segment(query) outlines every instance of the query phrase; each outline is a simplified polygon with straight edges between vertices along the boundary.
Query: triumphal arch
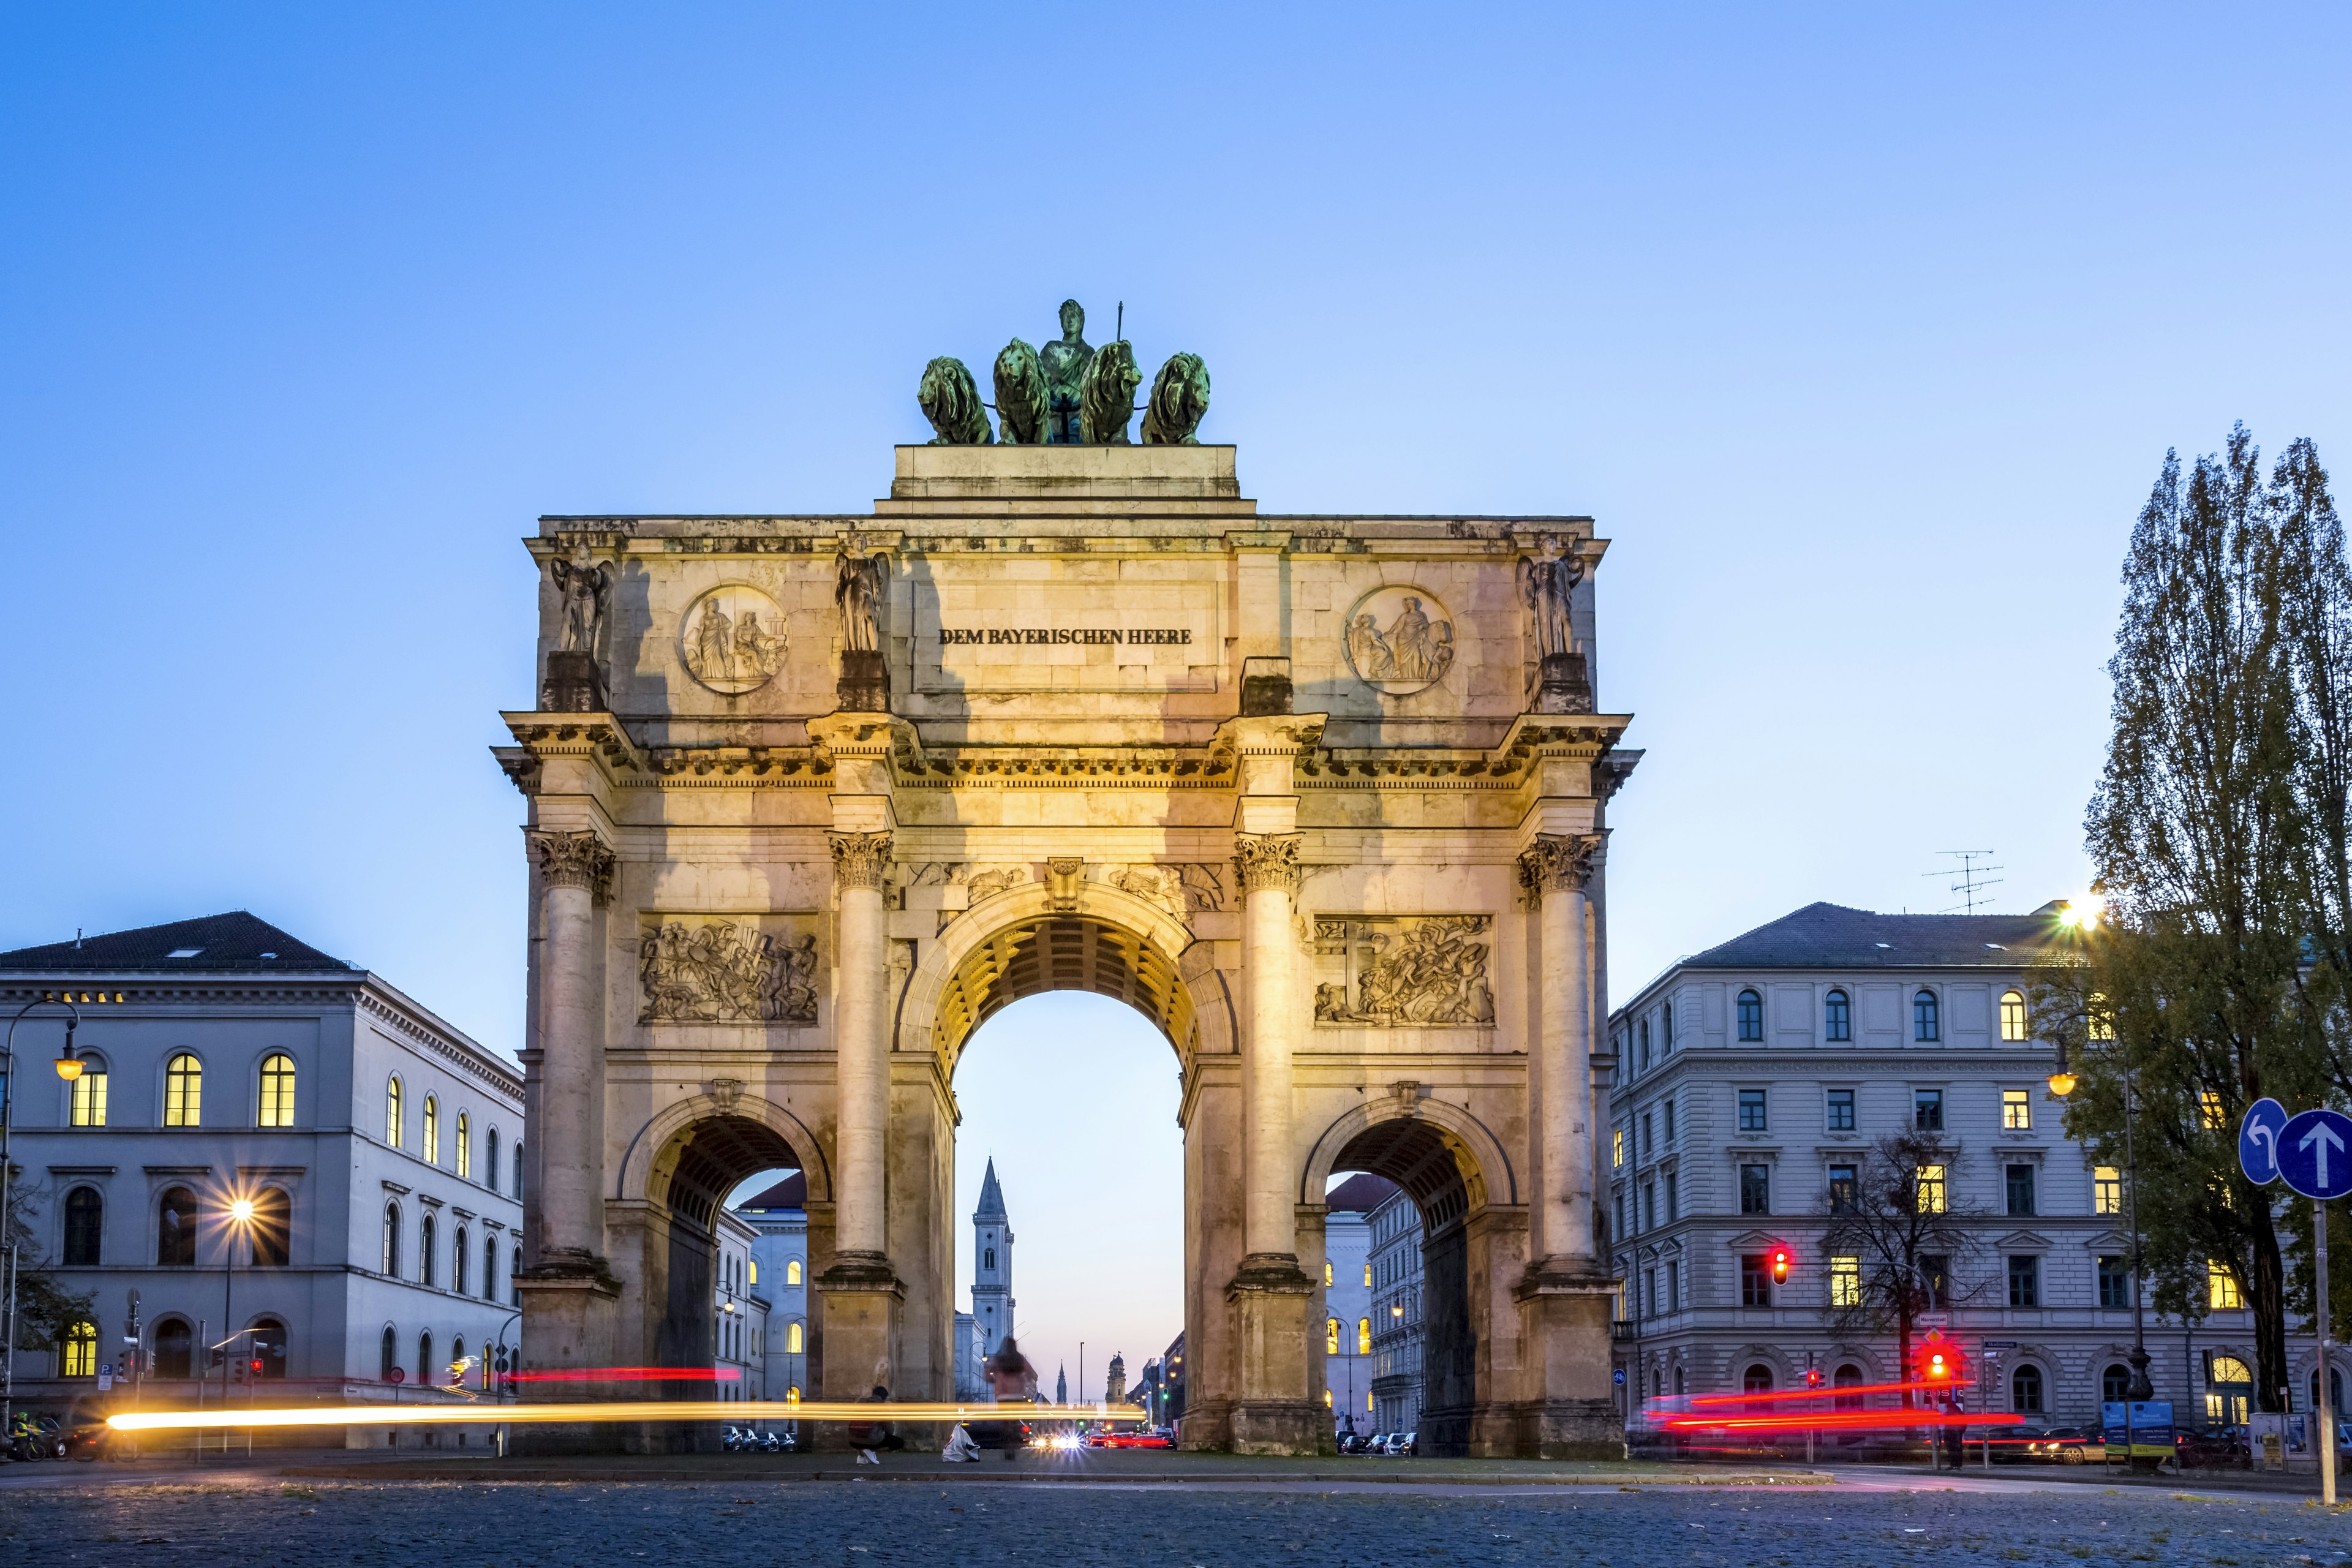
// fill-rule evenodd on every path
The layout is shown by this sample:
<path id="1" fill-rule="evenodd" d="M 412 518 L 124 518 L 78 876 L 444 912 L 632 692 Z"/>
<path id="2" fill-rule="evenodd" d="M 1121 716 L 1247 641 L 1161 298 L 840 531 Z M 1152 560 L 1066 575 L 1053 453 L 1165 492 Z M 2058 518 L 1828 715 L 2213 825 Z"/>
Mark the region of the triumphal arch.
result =
<path id="1" fill-rule="evenodd" d="M 1442 1452 L 1576 1457 L 1622 1451 L 1610 1389 L 1611 1282 L 1597 1255 L 1608 801 L 1636 761 L 1592 698 L 1595 579 L 1605 546 L 1586 517 L 1264 515 L 1241 491 L 1234 447 L 1165 437 L 1160 445 L 1050 439 L 898 447 L 888 495 L 859 515 L 548 517 L 528 545 L 543 569 L 540 693 L 499 758 L 528 798 L 530 879 L 526 1362 L 539 1370 L 711 1364 L 713 1214 L 739 1180 L 779 1164 L 806 1171 L 812 1270 L 811 1396 L 950 1397 L 956 1064 L 977 1026 L 1020 996 L 1076 987 L 1127 1001 L 1165 1035 L 1181 1074 L 1189 1447 L 1297 1454 L 1331 1441 L 1322 1390 L 1323 1194 L 1331 1173 L 1370 1170 L 1404 1185 L 1426 1221 L 1424 1440 Z"/>

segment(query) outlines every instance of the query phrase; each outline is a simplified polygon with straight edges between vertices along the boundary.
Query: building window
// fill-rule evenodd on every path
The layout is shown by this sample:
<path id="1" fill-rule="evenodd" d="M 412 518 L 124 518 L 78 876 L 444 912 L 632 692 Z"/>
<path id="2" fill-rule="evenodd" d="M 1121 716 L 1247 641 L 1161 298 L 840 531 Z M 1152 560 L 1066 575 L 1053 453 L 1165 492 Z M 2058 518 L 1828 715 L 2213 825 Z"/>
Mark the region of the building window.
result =
<path id="1" fill-rule="evenodd" d="M 521 1306 L 520 1279 L 523 1269 L 522 1249 L 518 1244 L 511 1251 L 509 1277 L 510 1306 Z"/>
<path id="2" fill-rule="evenodd" d="M 388 1079 L 386 1094 L 386 1142 L 391 1147 L 399 1148 L 403 1143 L 403 1087 L 399 1077 L 394 1076 Z"/>
<path id="3" fill-rule="evenodd" d="M 2011 1308 L 2027 1309 L 2038 1307 L 2039 1258 L 2034 1255 L 2011 1255 L 2008 1259 L 2009 1304 Z"/>
<path id="4" fill-rule="evenodd" d="M 1832 1382 L 1833 1387 L 1839 1389 L 1860 1388 L 1864 1383 L 1864 1374 L 1858 1366 L 1851 1363 L 1841 1364 L 1832 1375 Z M 1840 1411 L 1863 1409 L 1865 1403 L 1865 1396 L 1858 1394 L 1840 1394 L 1833 1398 L 1833 1408 Z"/>
<path id="5" fill-rule="evenodd" d="M 2121 1363 L 2110 1363 L 2102 1373 L 2102 1397 L 2104 1403 L 2123 1403 L 2127 1400 L 2131 1379 L 2128 1368 Z"/>
<path id="6" fill-rule="evenodd" d="M 2012 1216 L 2032 1216 L 2035 1213 L 2035 1167 L 2029 1163 L 2006 1165 L 2005 1170 L 2006 1213 Z"/>
<path id="7" fill-rule="evenodd" d="M 380 1272 L 387 1276 L 397 1277 L 400 1271 L 402 1215 L 400 1206 L 396 1202 L 388 1202 L 384 1210 L 382 1239 Z"/>
<path id="8" fill-rule="evenodd" d="M 2246 1421 L 2253 1377 L 2245 1362 L 2232 1355 L 2211 1355 L 2208 1371 L 2207 1415 L 2210 1422 L 2224 1425 L 2240 1425 Z"/>
<path id="9" fill-rule="evenodd" d="M 1760 1089 L 1738 1090 L 1738 1130 L 1743 1132 L 1759 1132 L 1768 1131 L 1766 1090 Z"/>
<path id="10" fill-rule="evenodd" d="M 523 1197 L 524 1179 L 524 1145 L 519 1141 L 514 1148 L 511 1184 L 513 1197 L 519 1201 Z"/>
<path id="11" fill-rule="evenodd" d="M 175 1318 L 160 1322 L 156 1328 L 152 1374 L 158 1379 L 185 1379 L 192 1375 L 194 1362 L 194 1332 L 187 1321 Z"/>
<path id="12" fill-rule="evenodd" d="M 1645 1160 L 1654 1156 L 1655 1145 L 1653 1134 L 1654 1130 L 1652 1114 L 1646 1110 L 1640 1117 L 1637 1160 Z"/>
<path id="13" fill-rule="evenodd" d="M 1916 994 L 1914 1001 L 1915 1040 L 1920 1042 L 1935 1042 L 1940 1038 L 1937 1000 L 1933 992 L 1924 989 Z"/>
<path id="14" fill-rule="evenodd" d="M 1769 1168 L 1763 1164 L 1743 1164 L 1739 1170 L 1739 1191 L 1740 1211 L 1743 1215 L 1769 1215 L 1770 1211 L 1769 1197 Z"/>
<path id="15" fill-rule="evenodd" d="M 2043 1410 L 2043 1380 L 2041 1369 L 2029 1363 L 2018 1365 L 2011 1376 L 2011 1409 L 2016 1414 L 2041 1414 Z"/>
<path id="16" fill-rule="evenodd" d="M 786 1286 L 799 1286 L 802 1282 L 802 1263 L 796 1258 L 788 1260 L 786 1264 L 785 1281 Z"/>
<path id="17" fill-rule="evenodd" d="M 266 1318 L 255 1322 L 250 1341 L 250 1359 L 259 1364 L 254 1369 L 258 1377 L 264 1379 L 284 1379 L 287 1372 L 288 1332 L 284 1324 L 277 1320 Z"/>
<path id="18" fill-rule="evenodd" d="M 1834 1256 L 1830 1259 L 1829 1291 L 1831 1307 L 1837 1309 L 1850 1309 L 1859 1307 L 1862 1301 L 1862 1287 L 1858 1256 Z"/>
<path id="19" fill-rule="evenodd" d="M 1669 1171 L 1664 1175 L 1666 1222 L 1671 1223 L 1678 1217 L 1678 1183 L 1676 1172 Z"/>
<path id="20" fill-rule="evenodd" d="M 295 1125 L 296 1068 L 293 1058 L 285 1053 L 273 1053 L 265 1058 L 260 1068 L 257 1125 L 266 1128 L 287 1128 Z"/>
<path id="21" fill-rule="evenodd" d="M 429 1287 L 436 1285 L 436 1220 L 434 1215 L 427 1213 L 420 1219 L 419 1235 L 419 1282 Z"/>
<path id="22" fill-rule="evenodd" d="M 1326 1343 L 1327 1354 L 1337 1355 L 1339 1352 L 1340 1322 L 1336 1317 L 1327 1318 L 1326 1333 Z"/>
<path id="23" fill-rule="evenodd" d="M 1825 1039 L 1833 1043 L 1846 1043 L 1852 1040 L 1851 1006 L 1848 994 L 1842 989 L 1832 989 L 1826 994 L 1824 1007 Z"/>
<path id="24" fill-rule="evenodd" d="M 1855 1093 L 1852 1089 L 1834 1089 L 1827 1091 L 1827 1130 L 1833 1131 L 1852 1131 L 1855 1126 Z"/>
<path id="25" fill-rule="evenodd" d="M 247 1228 L 253 1264 L 257 1267 L 285 1267 L 290 1262 L 290 1202 L 287 1192 L 271 1186 L 259 1192 L 254 1198 L 252 1216 Z"/>
<path id="26" fill-rule="evenodd" d="M 469 1255 L 468 1237 L 465 1226 L 461 1225 L 457 1227 L 454 1237 L 453 1253 L 452 1289 L 460 1295 L 468 1294 Z"/>
<path id="27" fill-rule="evenodd" d="M 1774 1384 L 1773 1373 L 1769 1366 L 1758 1363 L 1748 1366 L 1743 1377 L 1743 1393 L 1752 1397 L 1747 1408 L 1751 1414 L 1769 1414 L 1772 1408 L 1769 1401 L 1762 1396 L 1769 1395 Z"/>
<path id="28" fill-rule="evenodd" d="M 1828 1194 L 1830 1212 L 1833 1215 L 1844 1215 L 1858 1212 L 1859 1197 L 1857 1166 L 1851 1164 L 1834 1164 L 1828 1167 Z"/>
<path id="29" fill-rule="evenodd" d="M 1948 1211 L 1945 1165 L 1939 1164 L 1921 1164 L 1915 1173 L 1916 1212 L 1924 1214 L 1937 1214 Z"/>
<path id="30" fill-rule="evenodd" d="M 1921 1254 L 1916 1258 L 1918 1271 L 1925 1283 L 1927 1307 L 1932 1310 L 1949 1310 L 1949 1257 L 1945 1255 Z"/>
<path id="31" fill-rule="evenodd" d="M 97 1372 L 98 1335 L 95 1324 L 85 1319 L 71 1324 L 61 1337 L 60 1375 L 68 1378 L 94 1377 Z"/>
<path id="32" fill-rule="evenodd" d="M 483 1185 L 494 1193 L 499 1185 L 500 1145 L 498 1130 L 492 1126 L 486 1134 Z"/>
<path id="33" fill-rule="evenodd" d="M 2209 1308 L 2216 1310 L 2239 1309 L 2242 1304 L 2238 1279 L 2221 1260 L 2208 1260 Z"/>
<path id="34" fill-rule="evenodd" d="M 2004 1131 L 2026 1131 L 2032 1128 L 2032 1115 L 2029 1091 L 2019 1088 L 2001 1090 L 2001 1125 Z"/>
<path id="35" fill-rule="evenodd" d="M 2008 1043 L 2020 1043 L 2027 1040 L 2026 1000 L 2019 991 L 2011 990 L 2004 993 L 2000 1003 L 2000 1039 Z"/>
<path id="36" fill-rule="evenodd" d="M 456 1120 L 456 1148 L 457 1175 L 461 1179 L 471 1179 L 471 1152 L 469 1115 L 462 1110 Z"/>
<path id="37" fill-rule="evenodd" d="M 1327 1260 L 1324 1266 L 1324 1279 L 1327 1288 L 1334 1285 L 1334 1266 L 1330 1261 Z"/>
<path id="38" fill-rule="evenodd" d="M 172 1187 L 165 1192 L 159 1202 L 157 1265 L 166 1267 L 194 1266 L 195 1260 L 198 1205 L 194 1192 L 184 1187 Z"/>
<path id="39" fill-rule="evenodd" d="M 2119 1168 L 2098 1165 L 2094 1172 L 2095 1184 L 2094 1190 L 2095 1214 L 2113 1215 L 2121 1213 L 2121 1184 Z"/>
<path id="40" fill-rule="evenodd" d="M 1622 1169 L 1625 1163 L 1625 1130 L 1620 1126 L 1613 1129 L 1612 1147 L 1612 1168 Z"/>
<path id="41" fill-rule="evenodd" d="M 427 1093 L 423 1103 L 423 1141 L 422 1156 L 428 1164 L 437 1165 L 439 1158 L 439 1123 L 437 1097 Z"/>
<path id="42" fill-rule="evenodd" d="M 435 1373 L 434 1344 L 430 1331 L 420 1332 L 418 1343 L 418 1364 L 417 1380 L 420 1384 L 428 1384 L 433 1381 Z"/>
<path id="43" fill-rule="evenodd" d="M 168 1127 L 193 1127 L 200 1125 L 202 1068 L 198 1058 L 190 1052 L 173 1054 L 167 1064 L 164 1103 L 164 1125 Z"/>
<path id="44" fill-rule="evenodd" d="M 2209 1089 L 2200 1090 L 2199 1098 L 2202 1125 L 2206 1131 L 2220 1131 L 2227 1125 L 2227 1115 L 2220 1092 Z"/>
<path id="45" fill-rule="evenodd" d="M 1643 1268 L 1642 1279 L 1641 1315 L 1644 1317 L 1654 1316 L 1657 1313 L 1656 1272 L 1654 1268 Z"/>
<path id="46" fill-rule="evenodd" d="M 1669 1312 L 1678 1311 L 1680 1303 L 1679 1275 L 1679 1260 L 1669 1259 L 1666 1265 L 1666 1275 L 1664 1310 Z"/>
<path id="47" fill-rule="evenodd" d="M 108 1075 L 103 1066 L 86 1066 L 71 1086 L 69 1120 L 71 1125 L 79 1127 L 101 1127 L 106 1125 L 108 1092 Z M 84 1057 L 87 1065 L 90 1058 Z"/>
<path id="48" fill-rule="evenodd" d="M 1660 1102 L 1663 1117 L 1664 1140 L 1671 1149 L 1676 1142 L 1675 1104 L 1670 1099 Z"/>
<path id="49" fill-rule="evenodd" d="M 1738 1040 L 1742 1043 L 1759 1043 L 1764 1038 L 1761 997 L 1755 990 L 1744 990 L 1739 993 L 1737 1005 Z"/>
<path id="50" fill-rule="evenodd" d="M 793 1321 L 787 1324 L 785 1342 L 786 1353 L 798 1354 L 803 1352 L 803 1330 L 801 1322 Z"/>
<path id="51" fill-rule="evenodd" d="M 67 1267 L 92 1267 L 100 1263 L 103 1209 L 103 1199 L 97 1188 L 82 1184 L 68 1192 L 63 1206 L 64 1229 L 61 1262 Z"/>
<path id="52" fill-rule="evenodd" d="M 1771 1284 L 1765 1254 L 1742 1254 L 1740 1258 L 1741 1305 L 1751 1308 L 1769 1308 L 1771 1304 Z"/>
<path id="53" fill-rule="evenodd" d="M 1360 1319 L 1357 1327 L 1357 1353 L 1360 1355 L 1370 1353 L 1371 1323 L 1368 1317 Z"/>
<path id="54" fill-rule="evenodd" d="M 483 1244 L 481 1296 L 486 1300 L 496 1300 L 495 1275 L 498 1244 L 496 1236 L 486 1236 Z"/>
<path id="55" fill-rule="evenodd" d="M 994 1247 L 991 1247 L 983 1249 L 983 1268 L 992 1270 L 996 1266 L 996 1255 Z"/>
<path id="56" fill-rule="evenodd" d="M 1645 1018 L 1640 1022 L 1637 1028 L 1639 1069 L 1646 1070 L 1650 1063 L 1651 1041 L 1649 1023 Z"/>
<path id="57" fill-rule="evenodd" d="M 1944 1129 L 1943 1095 L 1941 1089 L 1915 1089 L 1915 1130 L 1922 1131 L 1940 1131 Z"/>
<path id="58" fill-rule="evenodd" d="M 1666 1002 L 1662 1008 L 1663 1051 L 1669 1052 L 1674 1048 L 1675 1037 L 1673 1007 L 1671 1002 Z"/>
<path id="59" fill-rule="evenodd" d="M 2102 1309 L 2125 1310 L 2130 1306 L 2129 1278 L 2123 1257 L 2104 1255 L 2096 1258 L 2096 1270 L 2098 1304 Z"/>

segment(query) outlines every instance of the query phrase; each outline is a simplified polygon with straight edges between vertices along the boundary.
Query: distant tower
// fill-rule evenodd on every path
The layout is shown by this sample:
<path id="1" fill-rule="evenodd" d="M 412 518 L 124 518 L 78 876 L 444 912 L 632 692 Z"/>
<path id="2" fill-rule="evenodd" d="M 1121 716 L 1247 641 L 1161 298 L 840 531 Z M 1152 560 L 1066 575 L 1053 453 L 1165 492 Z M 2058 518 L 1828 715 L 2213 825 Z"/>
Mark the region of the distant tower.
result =
<path id="1" fill-rule="evenodd" d="M 1067 1401 L 1066 1369 L 1066 1364 L 1057 1363 L 1057 1372 L 1055 1404 L 1059 1405 L 1066 1405 Z"/>
<path id="2" fill-rule="evenodd" d="M 1013 1329 L 1015 1303 L 1011 1292 L 1013 1236 L 992 1156 L 988 1163 L 979 1201 L 972 1217 L 975 1233 L 975 1266 L 972 1289 L 972 1310 L 986 1354 L 992 1355 Z"/>
<path id="3" fill-rule="evenodd" d="M 1106 1387 L 1106 1402 L 1112 1405 L 1124 1405 L 1127 1400 L 1127 1383 L 1122 1352 L 1114 1352 L 1108 1366 Z"/>

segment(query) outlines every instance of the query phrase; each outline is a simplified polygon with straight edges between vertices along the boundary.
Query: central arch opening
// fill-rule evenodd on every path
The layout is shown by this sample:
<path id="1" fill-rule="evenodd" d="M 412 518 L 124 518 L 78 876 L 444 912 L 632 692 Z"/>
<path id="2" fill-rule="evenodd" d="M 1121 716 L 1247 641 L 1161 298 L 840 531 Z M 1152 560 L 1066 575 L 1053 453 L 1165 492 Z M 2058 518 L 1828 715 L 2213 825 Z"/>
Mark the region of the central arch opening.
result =
<path id="1" fill-rule="evenodd" d="M 1147 1018 L 1185 1058 L 1198 1047 L 1198 1026 L 1190 994 L 1168 956 L 1141 934 L 1096 917 L 1055 915 L 1009 926 L 992 934 L 965 955 L 941 990 L 933 1027 L 934 1046 L 951 1072 L 966 1042 L 975 1030 L 1017 1001 L 1056 991 L 1082 991 L 1124 1003 Z"/>

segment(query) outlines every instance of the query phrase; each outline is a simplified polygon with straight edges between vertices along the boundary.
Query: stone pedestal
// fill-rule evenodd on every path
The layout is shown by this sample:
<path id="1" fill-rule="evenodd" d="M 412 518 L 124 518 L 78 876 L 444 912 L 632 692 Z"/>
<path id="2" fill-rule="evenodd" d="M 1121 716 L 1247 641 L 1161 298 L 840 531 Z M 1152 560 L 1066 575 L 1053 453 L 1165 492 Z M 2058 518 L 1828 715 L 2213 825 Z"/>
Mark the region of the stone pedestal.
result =
<path id="1" fill-rule="evenodd" d="M 1583 654 L 1570 652 L 1545 656 L 1541 661 L 1533 711 L 1548 715 L 1589 714 L 1594 712 L 1595 700 Z"/>
<path id="2" fill-rule="evenodd" d="M 1237 1338 L 1239 1397 L 1231 1412 L 1230 1447 L 1235 1454 L 1311 1455 L 1318 1453 L 1328 1419 L 1308 1382 L 1307 1340 L 1314 1286 L 1292 1255 L 1254 1254 L 1246 1258 L 1227 1290 Z"/>
<path id="3" fill-rule="evenodd" d="M 837 685 L 837 707 L 845 712 L 887 712 L 891 709 L 888 673 L 884 654 L 878 650 L 844 649 L 841 654 L 841 668 Z"/>
<path id="4" fill-rule="evenodd" d="M 834 1262 L 814 1282 L 821 1301 L 825 1343 L 821 1363 L 821 1396 L 827 1401 L 866 1400 L 875 1385 L 893 1386 L 899 1312 L 906 1292 L 885 1254 L 863 1251 L 836 1253 Z M 813 1441 L 817 1447 L 838 1451 L 848 1447 L 844 1423 L 814 1423 Z"/>
<path id="5" fill-rule="evenodd" d="M 1612 1282 L 1586 1261 L 1549 1259 L 1531 1268 L 1515 1292 L 1522 1324 L 1524 1396 L 1520 1405 L 1518 1451 L 1522 1457 L 1549 1459 L 1622 1459 L 1626 1455 L 1622 1420 L 1612 1398 L 1610 1323 Z"/>
<path id="6" fill-rule="evenodd" d="M 516 1276 L 527 1328 L 522 1337 L 521 1369 L 527 1372 L 578 1372 L 614 1365 L 620 1285 L 596 1261 L 568 1254 L 533 1265 Z M 616 1423 L 528 1423 L 512 1428 L 509 1441 L 514 1452 L 537 1455 L 572 1455 L 621 1452 L 627 1445 L 627 1431 Z M 595 1382 L 558 1380 L 530 1384 L 532 1402 L 583 1403 L 615 1397 L 611 1386 Z"/>
<path id="7" fill-rule="evenodd" d="M 1291 661 L 1286 657 L 1253 657 L 1244 658 L 1240 700 L 1240 715 L 1244 718 L 1288 715 L 1294 712 Z"/>
<path id="8" fill-rule="evenodd" d="M 540 710 L 549 712 L 604 712 L 610 708 L 603 679 L 593 656 L 586 651 L 555 651 L 548 654 Z"/>

